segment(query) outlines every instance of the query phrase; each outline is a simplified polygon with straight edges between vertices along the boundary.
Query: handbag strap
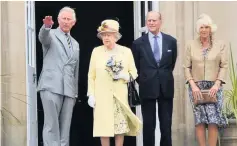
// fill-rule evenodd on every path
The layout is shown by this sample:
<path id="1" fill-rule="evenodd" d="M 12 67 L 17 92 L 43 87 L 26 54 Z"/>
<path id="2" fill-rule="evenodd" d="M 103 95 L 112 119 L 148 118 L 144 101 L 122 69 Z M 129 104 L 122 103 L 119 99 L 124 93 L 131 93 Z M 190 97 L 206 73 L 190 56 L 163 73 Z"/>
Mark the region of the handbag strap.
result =
<path id="1" fill-rule="evenodd" d="M 130 78 L 128 84 L 127 83 L 128 87 L 130 84 L 131 88 L 135 88 L 135 81 L 130 73 L 129 74 Z"/>
<path id="2" fill-rule="evenodd" d="M 129 75 L 129 82 L 135 81 L 134 80 L 132 76 L 130 72 Z"/>
<path id="3" fill-rule="evenodd" d="M 130 86 L 134 86 L 132 85 L 134 81 L 134 80 L 130 72 L 129 75 L 129 80 L 127 84 L 128 88 Z"/>

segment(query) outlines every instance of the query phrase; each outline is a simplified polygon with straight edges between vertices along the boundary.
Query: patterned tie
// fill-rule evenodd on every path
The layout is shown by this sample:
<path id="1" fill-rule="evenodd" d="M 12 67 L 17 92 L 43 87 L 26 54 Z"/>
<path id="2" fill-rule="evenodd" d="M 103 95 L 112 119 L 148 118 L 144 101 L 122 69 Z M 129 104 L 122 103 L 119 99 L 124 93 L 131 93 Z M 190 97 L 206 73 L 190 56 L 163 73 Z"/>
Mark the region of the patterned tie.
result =
<path id="1" fill-rule="evenodd" d="M 66 37 L 69 49 L 71 50 L 72 47 L 71 44 L 70 36 L 66 33 L 66 35 L 65 33 Z"/>
<path id="2" fill-rule="evenodd" d="M 154 36 L 154 48 L 153 53 L 156 61 L 159 66 L 160 58 L 160 51 L 157 39 L 158 39 L 158 36 Z"/>

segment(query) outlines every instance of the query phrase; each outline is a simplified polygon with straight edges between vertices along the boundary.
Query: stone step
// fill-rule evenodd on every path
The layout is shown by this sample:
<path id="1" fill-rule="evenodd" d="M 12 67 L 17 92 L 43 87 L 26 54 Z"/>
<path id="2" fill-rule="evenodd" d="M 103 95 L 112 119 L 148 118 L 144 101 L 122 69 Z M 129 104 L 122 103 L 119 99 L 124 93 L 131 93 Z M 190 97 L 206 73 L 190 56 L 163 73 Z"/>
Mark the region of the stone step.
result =
<path id="1" fill-rule="evenodd" d="M 221 137 L 221 146 L 236 146 L 237 144 L 237 137 Z"/>
<path id="2" fill-rule="evenodd" d="M 237 140 L 237 137 L 233 136 L 234 137 L 221 137 L 221 141 L 222 141 L 225 140 L 223 141 L 230 140 Z"/>

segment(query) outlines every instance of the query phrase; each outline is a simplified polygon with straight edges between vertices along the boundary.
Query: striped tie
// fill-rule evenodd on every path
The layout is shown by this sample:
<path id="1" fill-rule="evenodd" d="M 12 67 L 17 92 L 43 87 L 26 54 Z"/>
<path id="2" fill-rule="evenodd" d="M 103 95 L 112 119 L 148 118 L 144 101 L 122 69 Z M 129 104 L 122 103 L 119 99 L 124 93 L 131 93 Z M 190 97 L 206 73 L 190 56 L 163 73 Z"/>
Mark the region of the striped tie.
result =
<path id="1" fill-rule="evenodd" d="M 71 49 L 72 48 L 71 43 L 70 37 L 67 33 L 66 35 L 65 33 L 67 41 L 69 49 Z"/>

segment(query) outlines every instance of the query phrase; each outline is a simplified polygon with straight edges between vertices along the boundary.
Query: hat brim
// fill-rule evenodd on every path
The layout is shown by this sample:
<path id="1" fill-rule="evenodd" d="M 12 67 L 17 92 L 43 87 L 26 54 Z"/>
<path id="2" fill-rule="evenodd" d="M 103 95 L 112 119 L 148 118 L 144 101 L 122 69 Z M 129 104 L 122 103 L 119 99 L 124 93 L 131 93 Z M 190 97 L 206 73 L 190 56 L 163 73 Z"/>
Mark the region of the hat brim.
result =
<path id="1" fill-rule="evenodd" d="M 117 33 L 117 38 L 118 40 L 121 39 L 122 35 L 118 32 L 116 31 L 108 30 L 106 31 L 100 31 L 97 35 L 98 38 L 101 39 L 102 39 L 101 34 L 104 33 Z"/>

